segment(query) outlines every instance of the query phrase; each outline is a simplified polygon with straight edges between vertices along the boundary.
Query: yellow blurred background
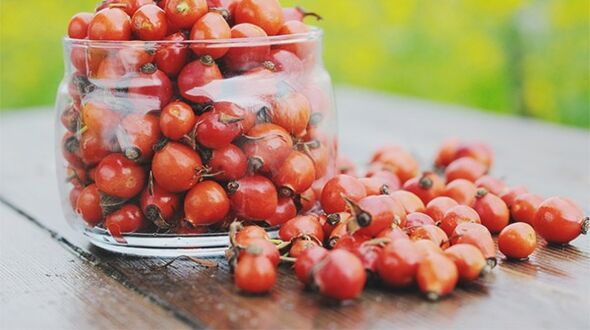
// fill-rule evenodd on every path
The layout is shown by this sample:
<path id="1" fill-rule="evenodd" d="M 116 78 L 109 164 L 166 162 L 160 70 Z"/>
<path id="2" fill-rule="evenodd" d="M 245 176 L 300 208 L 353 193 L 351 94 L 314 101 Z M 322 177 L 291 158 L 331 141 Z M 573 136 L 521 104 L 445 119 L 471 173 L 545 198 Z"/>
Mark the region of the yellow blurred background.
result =
<path id="1" fill-rule="evenodd" d="M 325 63 L 336 83 L 348 84 L 443 102 L 471 106 L 485 110 L 533 117 L 574 126 L 590 128 L 590 1 L 584 0 L 282 0 L 284 6 L 299 5 L 323 15 L 324 20 L 317 23 L 309 17 L 308 22 L 325 28 Z M 63 75 L 63 66 L 61 38 L 65 32 L 69 18 L 78 11 L 93 11 L 97 0 L 33 0 L 26 2 L 15 0 L 0 0 L 0 110 L 53 104 L 58 83 Z"/>

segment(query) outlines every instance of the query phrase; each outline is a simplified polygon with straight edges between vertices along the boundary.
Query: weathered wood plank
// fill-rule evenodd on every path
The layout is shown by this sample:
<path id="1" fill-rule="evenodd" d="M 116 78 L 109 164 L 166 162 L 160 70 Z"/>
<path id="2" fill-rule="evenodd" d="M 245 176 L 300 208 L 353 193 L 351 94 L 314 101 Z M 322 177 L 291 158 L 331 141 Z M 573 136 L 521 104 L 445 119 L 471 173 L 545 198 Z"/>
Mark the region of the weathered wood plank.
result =
<path id="1" fill-rule="evenodd" d="M 71 329 L 86 328 L 98 329 L 115 328 L 163 328 L 186 329 L 188 325 L 178 320 L 172 313 L 161 308 L 123 285 L 117 280 L 100 271 L 91 262 L 82 260 L 73 253 L 68 252 L 50 233 L 39 228 L 19 214 L 0 203 L 0 221 L 3 228 L 0 232 L 0 329 L 30 329 L 53 328 Z"/>
<path id="2" fill-rule="evenodd" d="M 153 266 L 163 264 L 162 260 L 121 257 L 103 252 L 84 243 L 78 243 L 103 263 L 119 272 L 134 286 L 181 312 L 212 327 L 323 328 L 336 327 L 355 328 L 426 327 L 517 327 L 528 326 L 590 328 L 590 317 L 587 312 L 590 302 L 590 240 L 586 237 L 577 239 L 567 248 L 540 248 L 528 262 L 517 263 L 502 262 L 490 276 L 456 292 L 448 299 L 436 304 L 426 302 L 413 292 L 392 292 L 373 285 L 364 293 L 362 299 L 338 308 L 326 303 L 313 294 L 300 291 L 299 285 L 286 268 L 282 268 L 279 283 L 271 295 L 262 297 L 245 297 L 237 293 L 223 263 L 221 269 L 205 269 L 187 261 L 179 261 L 166 269 L 153 270 Z M 528 120 L 469 112 L 463 109 L 392 97 L 345 88 L 338 91 L 342 151 L 361 163 L 368 158 L 370 151 L 382 143 L 400 142 L 421 157 L 422 163 L 426 164 L 442 138 L 450 136 L 484 140 L 491 143 L 498 153 L 494 174 L 505 175 L 509 184 L 526 184 L 531 190 L 546 195 L 568 195 L 588 209 L 590 198 L 590 135 L 586 132 Z M 0 195 L 73 241 L 80 242 L 80 238 L 66 226 L 60 211 L 55 185 L 53 165 L 53 139 L 49 130 L 53 125 L 51 117 L 47 112 L 11 117 L 0 122 L 3 141 L 19 141 L 2 145 L 2 170 Z M 23 152 L 33 145 L 36 157 Z"/>

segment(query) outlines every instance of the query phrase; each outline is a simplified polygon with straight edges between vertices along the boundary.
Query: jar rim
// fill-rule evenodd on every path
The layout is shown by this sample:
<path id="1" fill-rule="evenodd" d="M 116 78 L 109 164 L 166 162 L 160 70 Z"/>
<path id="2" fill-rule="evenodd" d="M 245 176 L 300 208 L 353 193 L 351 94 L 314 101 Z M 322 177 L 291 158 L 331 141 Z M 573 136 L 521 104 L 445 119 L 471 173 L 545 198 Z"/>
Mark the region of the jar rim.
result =
<path id="1" fill-rule="evenodd" d="M 64 46 L 82 47 L 111 48 L 120 48 L 143 47 L 148 43 L 155 46 L 162 45 L 185 45 L 192 46 L 197 45 L 203 47 L 219 48 L 222 47 L 236 47 L 269 46 L 275 45 L 290 44 L 308 42 L 320 39 L 323 35 L 323 29 L 311 25 L 310 31 L 305 33 L 259 37 L 236 38 L 226 39 L 185 40 L 181 41 L 167 40 L 146 41 L 140 40 L 117 41 L 101 40 L 74 39 L 67 36 L 63 38 Z"/>

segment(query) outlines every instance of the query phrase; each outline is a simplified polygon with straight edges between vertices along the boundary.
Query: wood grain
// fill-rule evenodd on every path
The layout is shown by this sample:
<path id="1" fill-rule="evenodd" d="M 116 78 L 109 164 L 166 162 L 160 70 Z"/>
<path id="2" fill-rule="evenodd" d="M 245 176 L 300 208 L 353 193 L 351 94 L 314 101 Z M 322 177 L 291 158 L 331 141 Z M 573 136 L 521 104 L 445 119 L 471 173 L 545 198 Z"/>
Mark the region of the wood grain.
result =
<path id="1" fill-rule="evenodd" d="M 80 259 L 78 255 L 68 252 L 55 238 L 3 204 L 0 204 L 1 231 L 0 236 L 0 329 L 81 328 L 165 328 L 184 329 L 190 327 L 176 318 L 170 311 L 166 311 L 123 285 L 117 280 L 100 271 L 91 262 Z"/>
<path id="2" fill-rule="evenodd" d="M 526 262 L 510 262 L 502 260 L 497 268 L 486 278 L 459 289 L 450 297 L 438 303 L 425 302 L 415 291 L 390 291 L 373 282 L 359 300 L 340 306 L 324 301 L 315 294 L 303 291 L 287 267 L 283 266 L 278 284 L 270 295 L 252 297 L 240 295 L 233 286 L 227 267 L 222 261 L 219 269 L 207 269 L 188 261 L 178 261 L 168 268 L 156 268 L 165 260 L 132 258 L 110 254 L 89 246 L 65 224 L 59 206 L 52 159 L 54 146 L 51 130 L 53 123 L 50 112 L 40 111 L 26 115 L 6 116 L 0 123 L 1 141 L 16 141 L 2 144 L 1 157 L 0 196 L 7 202 L 23 210 L 49 228 L 55 230 L 118 274 L 138 292 L 198 324 L 202 323 L 212 328 L 382 328 L 405 327 L 468 328 L 590 328 L 590 242 L 587 236 L 579 238 L 566 247 L 542 247 Z M 418 156 L 425 169 L 441 138 L 452 136 L 489 141 L 496 150 L 495 174 L 506 178 L 510 184 L 525 184 L 533 191 L 548 196 L 553 194 L 570 196 L 588 211 L 590 204 L 590 136 L 588 132 L 522 119 L 477 113 L 460 108 L 398 98 L 346 88 L 337 89 L 342 151 L 362 165 L 374 147 L 386 143 L 399 143 L 407 147 Z M 34 150 L 36 157 L 31 157 L 28 150 Z M 130 313 L 129 318 L 141 317 Z"/>

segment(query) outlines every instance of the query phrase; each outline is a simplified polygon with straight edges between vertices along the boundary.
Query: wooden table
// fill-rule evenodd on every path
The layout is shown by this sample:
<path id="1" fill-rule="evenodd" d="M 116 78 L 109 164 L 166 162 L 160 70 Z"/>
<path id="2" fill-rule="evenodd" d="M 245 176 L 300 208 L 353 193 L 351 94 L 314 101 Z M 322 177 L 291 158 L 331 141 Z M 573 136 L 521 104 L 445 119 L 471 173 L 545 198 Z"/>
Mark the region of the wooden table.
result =
<path id="1" fill-rule="evenodd" d="M 126 257 L 107 253 L 89 245 L 65 224 L 58 200 L 54 164 L 53 112 L 47 108 L 29 112 L 2 114 L 1 125 L 0 228 L 0 328 L 201 328 L 391 328 L 395 327 L 430 328 L 590 328 L 590 246 L 588 237 L 579 238 L 566 247 L 541 246 L 527 262 L 510 262 L 500 259 L 499 266 L 487 277 L 457 290 L 445 300 L 435 303 L 427 302 L 414 292 L 401 292 L 370 286 L 359 300 L 340 306 L 324 301 L 315 294 L 303 291 L 286 266 L 281 267 L 278 283 L 270 295 L 259 297 L 242 296 L 234 287 L 226 264 L 221 260 L 219 269 L 207 269 L 188 261 L 178 261 L 168 268 L 156 269 L 166 260 Z M 531 190 L 546 195 L 568 195 L 588 210 L 590 198 L 590 136 L 587 132 L 524 119 L 493 115 L 342 87 L 337 90 L 342 151 L 362 164 L 376 146 L 386 143 L 400 143 L 414 152 L 424 164 L 429 164 L 431 156 L 442 138 L 452 136 L 489 141 L 495 149 L 497 157 L 494 173 L 504 177 L 511 184 L 526 184 Z"/>

